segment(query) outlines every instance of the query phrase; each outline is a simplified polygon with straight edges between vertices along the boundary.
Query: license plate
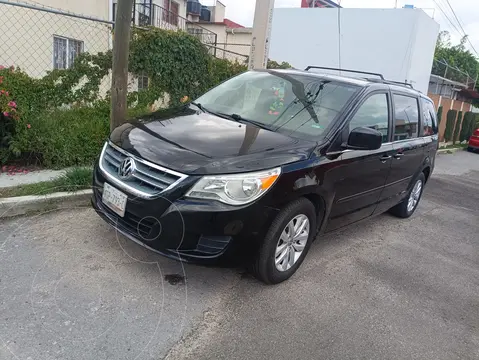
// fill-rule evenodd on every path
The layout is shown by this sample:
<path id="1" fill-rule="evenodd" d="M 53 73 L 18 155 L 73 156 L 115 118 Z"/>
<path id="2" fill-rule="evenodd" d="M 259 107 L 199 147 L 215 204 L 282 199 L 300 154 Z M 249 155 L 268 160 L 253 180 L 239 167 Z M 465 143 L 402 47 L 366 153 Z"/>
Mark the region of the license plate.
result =
<path id="1" fill-rule="evenodd" d="M 104 186 L 102 200 L 105 205 L 106 205 L 116 213 L 122 217 L 124 217 L 128 196 L 107 183 L 105 183 Z"/>

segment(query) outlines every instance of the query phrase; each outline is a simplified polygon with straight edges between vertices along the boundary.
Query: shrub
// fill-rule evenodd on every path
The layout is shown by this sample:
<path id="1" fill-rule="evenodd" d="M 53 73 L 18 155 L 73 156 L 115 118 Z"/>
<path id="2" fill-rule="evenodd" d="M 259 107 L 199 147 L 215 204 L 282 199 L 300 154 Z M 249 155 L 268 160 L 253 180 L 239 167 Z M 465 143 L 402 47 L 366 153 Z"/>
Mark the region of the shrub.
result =
<path id="1" fill-rule="evenodd" d="M 459 141 L 462 142 L 466 140 L 468 140 L 469 137 L 467 136 L 468 132 L 469 127 L 470 129 L 470 124 L 474 116 L 475 115 L 471 112 L 467 112 L 464 114 L 464 118 L 463 120 L 462 125 L 459 136 Z"/>
<path id="2" fill-rule="evenodd" d="M 240 62 L 233 62 L 223 59 L 212 58 L 209 71 L 210 73 L 210 81 L 209 88 L 213 87 L 221 83 L 230 78 L 243 72 L 247 71 L 247 66 L 239 63 Z"/>
<path id="3" fill-rule="evenodd" d="M 4 98 L 0 98 L 0 159 L 2 163 L 21 157 L 24 162 L 36 162 L 45 166 L 56 167 L 90 164 L 98 154 L 99 148 L 108 134 L 109 112 L 109 99 L 100 99 L 100 84 L 112 67 L 112 52 L 94 54 L 81 53 L 69 69 L 53 70 L 41 79 L 33 79 L 17 68 L 0 69 L 0 90 L 5 90 Z M 179 104 L 181 98 L 194 99 L 208 89 L 229 78 L 247 70 L 247 66 L 238 62 L 213 58 L 198 38 L 183 31 L 171 31 L 153 28 L 148 30 L 134 30 L 130 48 L 129 70 L 132 74 L 149 76 L 149 87 L 145 90 L 129 94 L 128 101 L 132 113 L 145 113 L 155 101 L 167 94 L 170 100 L 170 107 Z M 13 102 L 16 106 L 7 106 Z"/>
<path id="4" fill-rule="evenodd" d="M 81 165 L 91 165 L 93 161 L 98 155 L 109 133 L 109 107 L 83 107 L 68 109 L 56 109 L 43 112 L 31 120 L 18 134 L 10 146 L 10 150 L 17 156 L 23 155 L 24 158 L 35 159 L 36 162 L 48 167 L 59 168 Z"/>
<path id="5" fill-rule="evenodd" d="M 454 145 L 458 139 L 459 135 L 459 133 L 463 119 L 463 115 L 462 111 L 459 111 L 456 122 L 453 135 L 453 139 L 452 140 Z"/>
<path id="6" fill-rule="evenodd" d="M 170 94 L 172 105 L 179 104 L 179 99 L 186 95 L 194 99 L 210 86 L 210 79 L 209 64 L 211 57 L 208 53 L 208 49 L 204 46 L 198 38 L 183 31 L 172 31 L 154 28 L 134 31 L 133 39 L 130 45 L 130 55 L 129 70 L 135 74 L 144 74 L 148 76 L 150 81 L 149 88 L 141 93 L 143 98 L 139 100 L 141 106 L 149 105 L 145 101 L 151 103 L 165 92 Z"/>
<path id="7" fill-rule="evenodd" d="M 467 141 L 471 137 L 477 127 L 476 124 L 477 114 L 472 113 L 470 123 L 468 128 L 467 137 Z"/>
<path id="8" fill-rule="evenodd" d="M 16 82 L 11 80 L 15 75 L 15 70 L 13 67 L 9 68 L 5 68 L 1 65 L 0 70 L 0 160 L 3 164 L 9 157 L 8 147 L 15 135 L 17 126 L 16 122 L 19 120 L 20 116 L 18 105 L 13 96 L 12 90 L 12 86 L 6 86 Z"/>
<path id="9" fill-rule="evenodd" d="M 443 106 L 439 106 L 437 113 L 438 125 L 439 126 L 440 122 L 441 124 L 443 110 Z"/>
<path id="10" fill-rule="evenodd" d="M 447 114 L 446 127 L 445 131 L 444 136 L 445 141 L 448 142 L 452 140 L 455 122 L 457 115 L 457 111 L 455 110 L 449 110 Z"/>

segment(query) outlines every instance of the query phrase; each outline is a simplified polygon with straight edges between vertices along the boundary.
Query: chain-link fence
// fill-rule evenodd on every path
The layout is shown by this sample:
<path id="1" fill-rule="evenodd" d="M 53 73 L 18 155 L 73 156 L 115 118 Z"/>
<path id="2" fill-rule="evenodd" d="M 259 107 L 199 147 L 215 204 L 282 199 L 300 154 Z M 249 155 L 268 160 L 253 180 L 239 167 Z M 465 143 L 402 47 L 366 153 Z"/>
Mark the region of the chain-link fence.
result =
<path id="1" fill-rule="evenodd" d="M 435 82 L 438 86 L 443 84 L 446 85 L 449 83 L 449 85 L 468 89 L 474 89 L 478 79 L 478 74 L 470 74 L 466 71 L 457 67 L 447 63 L 446 60 L 439 60 L 435 59 L 433 63 L 432 74 L 437 77 L 437 82 Z"/>
<path id="2" fill-rule="evenodd" d="M 113 21 L 109 21 L 110 11 L 107 6 L 98 5 L 98 9 L 88 9 L 94 12 L 96 17 L 91 17 L 68 12 L 53 8 L 38 5 L 31 0 L 27 3 L 20 0 L 0 0 L 0 13 L 2 17 L 0 21 L 0 65 L 6 67 L 13 66 L 20 69 L 33 78 L 42 78 L 52 71 L 70 68 L 80 53 L 87 53 L 94 55 L 111 50 L 113 45 L 113 34 L 115 15 Z M 150 26 L 171 30 L 183 30 L 198 38 L 208 49 L 212 56 L 246 65 L 248 61 L 249 45 L 240 45 L 233 47 L 225 45 L 217 46 L 217 34 L 178 14 L 178 9 L 171 11 L 154 4 L 148 5 L 136 3 L 133 9 L 132 18 L 132 25 L 138 28 Z M 129 75 L 129 91 L 141 90 L 148 86 L 148 77 Z M 111 75 L 106 75 L 101 82 L 99 92 L 101 97 L 107 94 L 111 87 Z M 80 2 L 73 7 L 79 12 L 82 10 Z M 113 4 L 112 14 L 116 13 L 116 4 Z"/>
<path id="3" fill-rule="evenodd" d="M 29 75 L 37 78 L 45 76 L 47 72 L 56 69 L 65 69 L 70 67 L 77 56 L 84 51 L 94 54 L 112 49 L 112 31 L 113 23 L 105 20 L 95 19 L 73 14 L 61 12 L 50 8 L 42 8 L 26 4 L 9 2 L 0 0 L 0 14 L 2 14 L 0 22 L 0 65 L 19 67 Z"/>

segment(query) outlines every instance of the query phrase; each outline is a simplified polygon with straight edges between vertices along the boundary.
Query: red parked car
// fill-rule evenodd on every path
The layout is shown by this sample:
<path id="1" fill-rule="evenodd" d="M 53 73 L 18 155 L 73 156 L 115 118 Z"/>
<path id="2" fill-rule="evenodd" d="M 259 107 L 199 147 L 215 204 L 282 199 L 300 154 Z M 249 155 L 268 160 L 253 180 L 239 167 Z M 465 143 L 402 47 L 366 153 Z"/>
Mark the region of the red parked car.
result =
<path id="1" fill-rule="evenodd" d="M 476 129 L 471 137 L 470 137 L 468 145 L 468 150 L 471 151 L 475 151 L 479 150 L 479 129 Z"/>

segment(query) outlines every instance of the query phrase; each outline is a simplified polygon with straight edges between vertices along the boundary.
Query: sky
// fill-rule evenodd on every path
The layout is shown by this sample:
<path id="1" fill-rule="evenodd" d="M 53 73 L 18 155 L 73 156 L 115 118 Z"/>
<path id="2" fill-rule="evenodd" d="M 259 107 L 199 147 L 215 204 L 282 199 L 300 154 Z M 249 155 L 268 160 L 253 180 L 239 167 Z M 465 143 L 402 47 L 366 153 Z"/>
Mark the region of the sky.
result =
<path id="1" fill-rule="evenodd" d="M 472 45 L 467 43 L 467 47 L 473 54 L 477 55 L 472 46 L 479 54 L 479 0 L 448 0 L 461 24 L 464 32 L 458 24 L 446 0 L 397 0 L 398 7 L 402 7 L 405 4 L 410 4 L 423 9 L 439 23 L 442 30 L 447 30 L 451 35 L 451 40 L 453 44 L 458 43 L 464 33 L 468 34 Z M 252 26 L 256 0 L 221 0 L 226 6 L 226 17 L 245 26 Z M 348 8 L 394 8 L 396 0 L 341 0 L 341 6 Z M 275 7 L 300 7 L 301 0 L 275 0 Z M 212 5 L 216 0 L 201 0 L 202 5 Z M 440 8 L 446 13 L 447 17 L 441 12 Z"/>

